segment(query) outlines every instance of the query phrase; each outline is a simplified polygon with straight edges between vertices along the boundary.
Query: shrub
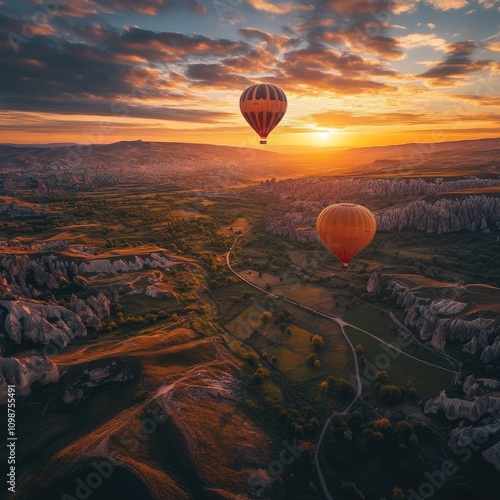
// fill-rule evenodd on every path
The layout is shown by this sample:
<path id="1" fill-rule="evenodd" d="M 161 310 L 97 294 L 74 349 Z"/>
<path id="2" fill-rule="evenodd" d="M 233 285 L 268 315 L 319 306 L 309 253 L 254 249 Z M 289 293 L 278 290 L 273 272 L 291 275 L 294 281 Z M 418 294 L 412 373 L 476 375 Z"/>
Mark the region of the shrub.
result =
<path id="1" fill-rule="evenodd" d="M 386 430 L 391 426 L 391 422 L 386 418 L 379 418 L 381 419 L 373 420 L 371 423 L 372 427 L 377 430 Z"/>
<path id="2" fill-rule="evenodd" d="M 311 343 L 315 351 L 320 350 L 324 347 L 324 342 L 323 338 L 319 335 L 314 335 L 311 340 Z"/>
<path id="3" fill-rule="evenodd" d="M 267 324 L 272 318 L 272 313 L 268 311 L 266 311 L 261 315 L 261 319 L 263 323 L 263 324 Z"/>
<path id="4" fill-rule="evenodd" d="M 365 497 L 361 491 L 357 487 L 355 483 L 351 482 L 343 482 L 340 489 L 343 498 L 347 500 L 365 500 Z"/>
<path id="5" fill-rule="evenodd" d="M 395 500 L 405 500 L 405 496 L 402 489 L 398 487 L 394 487 L 392 490 L 392 499 Z"/>
<path id="6" fill-rule="evenodd" d="M 388 403 L 398 403 L 401 399 L 401 391 L 399 387 L 395 385 L 385 385 L 380 388 L 379 394 L 382 400 Z"/>

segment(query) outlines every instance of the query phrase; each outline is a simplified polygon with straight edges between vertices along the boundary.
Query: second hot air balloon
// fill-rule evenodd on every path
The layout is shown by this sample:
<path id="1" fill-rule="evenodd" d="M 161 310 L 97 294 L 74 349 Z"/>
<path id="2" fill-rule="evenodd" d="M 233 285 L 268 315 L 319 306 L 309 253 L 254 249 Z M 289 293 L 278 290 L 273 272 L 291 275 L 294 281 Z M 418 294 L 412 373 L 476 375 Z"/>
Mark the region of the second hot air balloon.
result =
<path id="1" fill-rule="evenodd" d="M 323 210 L 318 217 L 316 224 L 316 230 L 319 237 L 324 244 L 338 259 L 341 263 L 343 268 L 348 269 L 350 261 L 370 243 L 374 236 L 376 231 L 376 223 L 374 215 L 366 208 L 357 204 L 347 203 L 340 203 L 331 205 Z"/>
<path id="2" fill-rule="evenodd" d="M 240 98 L 240 109 L 244 118 L 255 131 L 259 135 L 261 144 L 267 144 L 267 137 L 284 116 L 287 108 L 287 99 L 285 94 L 278 86 L 267 84 L 257 84 L 251 86 L 244 91 Z"/>

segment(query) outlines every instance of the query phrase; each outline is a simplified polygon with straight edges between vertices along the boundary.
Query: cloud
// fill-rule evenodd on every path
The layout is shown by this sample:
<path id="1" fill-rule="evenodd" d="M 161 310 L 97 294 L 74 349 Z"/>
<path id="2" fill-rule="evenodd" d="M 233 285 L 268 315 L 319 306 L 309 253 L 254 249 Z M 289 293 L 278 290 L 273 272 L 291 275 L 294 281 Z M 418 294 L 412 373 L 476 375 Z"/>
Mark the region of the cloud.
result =
<path id="1" fill-rule="evenodd" d="M 90 26 L 79 27 L 74 25 L 72 32 L 75 38 L 86 43 L 99 46 L 120 57 L 130 57 L 130 61 L 157 62 L 180 62 L 190 57 L 211 57 L 243 54 L 249 50 L 250 46 L 243 42 L 237 42 L 226 39 L 214 39 L 200 35 L 187 35 L 176 32 L 156 32 L 128 26 L 122 31 L 107 28 L 94 24 Z"/>
<path id="2" fill-rule="evenodd" d="M 256 10 L 263 12 L 282 15 L 297 11 L 310 11 L 314 9 L 313 5 L 304 5 L 300 2 L 285 2 L 273 3 L 266 0 L 244 0 L 246 4 L 252 7 Z"/>
<path id="3" fill-rule="evenodd" d="M 489 37 L 484 40 L 483 41 L 484 44 L 486 49 L 493 52 L 500 52 L 500 34 L 496 34 Z"/>
<path id="4" fill-rule="evenodd" d="M 242 90 L 246 87 L 254 83 L 245 76 L 234 73 L 232 69 L 220 63 L 199 63 L 195 64 L 188 64 L 185 74 L 190 80 L 192 85 L 196 87 L 208 87 L 220 89 L 230 89 L 241 88 Z"/>
<path id="5" fill-rule="evenodd" d="M 426 112 L 418 113 L 405 112 L 371 113 L 361 113 L 335 110 L 310 115 L 310 118 L 316 126 L 331 128 L 345 128 L 353 126 L 388 126 L 438 124 L 439 123 L 455 123 L 458 119 L 462 122 L 495 122 L 497 119 L 497 115 L 493 113 L 482 114 L 480 113 L 470 113 L 466 115 L 460 114 L 460 109 L 456 112 L 445 114 L 430 113 Z"/>
<path id="6" fill-rule="evenodd" d="M 500 4 L 500 0 L 478 0 L 478 3 L 484 7 L 486 9 L 491 9 Z M 500 10 L 500 6 L 499 5 L 498 10 Z"/>
<path id="7" fill-rule="evenodd" d="M 447 44 L 446 40 L 437 36 L 433 33 L 431 34 L 427 34 L 414 33 L 398 38 L 401 47 L 402 47 L 408 50 L 420 47 L 427 46 L 434 48 L 436 50 L 446 50 Z"/>
<path id="8" fill-rule="evenodd" d="M 347 111 L 341 111 L 338 110 L 319 113 L 311 115 L 311 118 L 317 126 L 323 127 L 344 128 L 352 126 L 394 125 L 395 124 L 414 124 L 423 120 L 427 123 L 432 122 L 425 113 L 407 113 L 397 112 L 373 114 L 365 114 Z"/>
<path id="9" fill-rule="evenodd" d="M 436 27 L 437 26 L 433 23 L 428 23 L 427 25 L 429 29 L 435 29 Z"/>
<path id="10" fill-rule="evenodd" d="M 396 71 L 385 67 L 376 62 L 364 59 L 357 55 L 316 46 L 311 46 L 306 48 L 290 51 L 286 53 L 282 67 L 286 70 L 298 64 L 313 69 L 318 69 L 325 71 L 337 72 L 346 75 L 359 74 L 375 76 L 376 75 L 397 75 Z"/>
<path id="11" fill-rule="evenodd" d="M 500 41 L 495 41 L 497 42 L 493 42 L 487 45 L 487 49 L 491 51 L 498 52 L 500 52 Z"/>
<path id="12" fill-rule="evenodd" d="M 59 15 L 68 16 L 78 18 L 83 18 L 101 14 L 111 14 L 118 11 L 133 12 L 146 15 L 156 15 L 164 10 L 181 7 L 188 8 L 192 11 L 198 14 L 205 14 L 208 10 L 197 0 L 100 0 L 72 0 L 62 3 L 57 2 Z M 32 3 L 40 5 L 40 0 L 31 0 Z"/>
<path id="13" fill-rule="evenodd" d="M 435 64 L 428 70 L 417 76 L 427 79 L 432 86 L 449 86 L 461 83 L 461 79 L 465 78 L 476 72 L 487 69 L 500 69 L 500 64 L 491 60 L 472 60 L 473 53 L 479 48 L 479 44 L 473 41 L 464 41 L 451 44 L 447 46 L 444 60 Z"/>
<path id="14" fill-rule="evenodd" d="M 113 101 L 94 101 L 73 99 L 69 101 L 59 101 L 52 99 L 26 98 L 15 102 L 15 112 L 31 112 L 43 110 L 40 104 L 44 101 L 51 114 L 103 116 L 110 117 L 123 117 L 153 119 L 168 121 L 204 123 L 216 123 L 221 119 L 232 115 L 231 113 L 167 106 L 158 105 L 150 106 L 133 104 L 125 99 L 121 99 Z M 0 110 L 12 110 L 11 101 L 0 101 Z"/>
<path id="15" fill-rule="evenodd" d="M 487 106 L 500 107 L 500 97 L 496 96 L 487 95 L 465 94 L 467 95 L 458 94 L 453 96 L 458 99 L 466 100 L 476 104 L 480 106 Z M 497 119 L 498 121 L 498 114 Z"/>
<path id="16" fill-rule="evenodd" d="M 307 41 L 312 45 L 317 44 L 327 44 L 338 48 L 342 48 L 362 54 L 373 54 L 381 58 L 392 60 L 403 59 L 405 55 L 400 46 L 397 39 L 391 36 L 387 31 L 395 25 L 390 20 L 402 10 L 402 3 L 391 0 L 374 1 L 370 0 L 318 0 L 315 4 L 315 10 L 307 17 L 295 26 L 298 31 L 305 32 Z"/>
<path id="17" fill-rule="evenodd" d="M 257 51 L 247 44 L 225 40 L 215 40 L 197 35 L 189 36 L 170 32 L 156 33 L 132 27 L 121 32 L 94 25 L 75 30 L 75 40 L 69 40 L 51 33 L 32 37 L 13 58 L 7 35 L 8 31 L 0 31 L 0 66 L 9 78 L 0 78 L 0 109 L 66 114 L 113 115 L 113 108 L 119 103 L 127 103 L 130 115 L 142 118 L 209 123 L 222 117 L 225 113 L 192 109 L 184 103 L 181 109 L 177 103 L 193 101 L 193 95 L 189 88 L 190 82 L 180 72 L 165 66 L 164 61 L 187 61 L 194 57 L 236 57 L 243 54 L 258 58 Z M 0 28 L 17 29 L 20 24 L 19 20 L 0 16 Z"/>
<path id="18" fill-rule="evenodd" d="M 425 0 L 427 4 L 431 5 L 433 7 L 438 10 L 445 11 L 455 9 L 459 9 L 464 7 L 468 4 L 467 0 Z"/>
<path id="19" fill-rule="evenodd" d="M 392 91 L 396 89 L 386 84 L 385 84 L 360 75 L 356 77 L 333 74 L 329 71 L 323 70 L 308 64 L 302 61 L 295 61 L 283 66 L 283 71 L 278 74 L 269 80 L 269 83 L 275 82 L 283 87 L 285 91 L 292 89 L 297 93 L 304 95 L 324 94 L 328 92 L 332 92 L 340 94 L 347 94 L 374 93 Z"/>
<path id="20" fill-rule="evenodd" d="M 277 35 L 255 28 L 242 28 L 238 30 L 244 38 L 251 41 L 264 42 L 266 46 L 267 50 L 274 51 L 272 52 L 284 51 L 299 44 L 301 40 L 296 36 L 287 36 Z"/>

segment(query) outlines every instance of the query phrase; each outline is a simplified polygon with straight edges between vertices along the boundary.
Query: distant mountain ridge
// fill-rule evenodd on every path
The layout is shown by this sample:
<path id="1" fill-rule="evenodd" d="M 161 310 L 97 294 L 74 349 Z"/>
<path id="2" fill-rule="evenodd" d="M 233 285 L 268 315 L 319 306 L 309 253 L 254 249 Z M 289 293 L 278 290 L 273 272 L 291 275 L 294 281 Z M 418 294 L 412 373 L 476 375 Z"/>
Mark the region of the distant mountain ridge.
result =
<path id="1" fill-rule="evenodd" d="M 279 176 L 311 174 L 400 175 L 451 175 L 455 171 L 459 174 L 500 173 L 500 138 L 483 139 L 434 143 L 415 143 L 345 149 L 335 148 L 313 148 L 310 153 L 298 152 L 297 147 L 291 146 L 289 155 L 259 148 L 176 142 L 122 141 L 108 144 L 86 145 L 14 145 L 0 144 L 0 167 L 4 172 L 15 171 L 20 175 L 23 171 L 34 170 L 44 171 L 57 169 L 84 175 L 88 169 L 94 169 L 101 165 L 108 169 L 124 169 L 123 174 L 146 173 L 155 171 L 169 173 L 213 170 L 228 169 L 235 175 L 257 178 Z"/>

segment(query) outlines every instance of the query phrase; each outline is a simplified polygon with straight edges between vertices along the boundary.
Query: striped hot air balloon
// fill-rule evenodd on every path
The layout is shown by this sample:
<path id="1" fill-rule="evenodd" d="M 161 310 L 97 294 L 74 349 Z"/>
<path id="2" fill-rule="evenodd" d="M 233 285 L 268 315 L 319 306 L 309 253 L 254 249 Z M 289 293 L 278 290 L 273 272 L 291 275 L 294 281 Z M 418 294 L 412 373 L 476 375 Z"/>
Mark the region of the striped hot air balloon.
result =
<path id="1" fill-rule="evenodd" d="M 270 133 L 283 118 L 287 108 L 287 99 L 285 94 L 278 86 L 267 84 L 257 84 L 251 86 L 244 91 L 240 98 L 240 110 L 245 119 L 260 137 L 260 144 L 267 144 L 267 138 Z"/>
<path id="2" fill-rule="evenodd" d="M 340 203 L 331 205 L 323 210 L 317 218 L 316 227 L 317 234 L 326 247 L 336 256 L 341 263 L 343 268 L 348 269 L 350 261 L 370 243 L 376 232 L 376 221 L 374 215 L 366 208 L 357 204 L 347 203 Z"/>

